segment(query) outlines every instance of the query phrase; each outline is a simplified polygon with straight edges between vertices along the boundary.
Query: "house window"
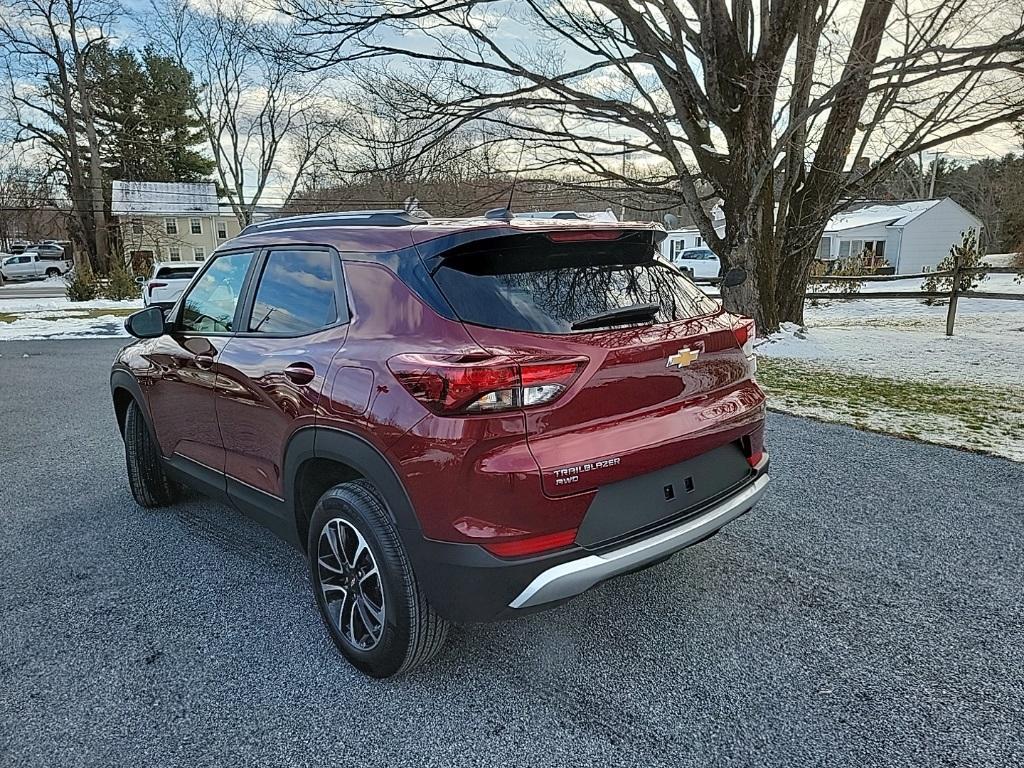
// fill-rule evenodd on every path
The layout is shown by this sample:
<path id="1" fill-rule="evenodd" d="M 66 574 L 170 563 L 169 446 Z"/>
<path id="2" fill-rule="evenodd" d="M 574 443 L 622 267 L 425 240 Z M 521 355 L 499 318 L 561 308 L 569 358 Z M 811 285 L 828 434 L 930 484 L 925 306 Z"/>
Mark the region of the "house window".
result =
<path id="1" fill-rule="evenodd" d="M 139 221 L 132 221 L 132 233 L 135 235 L 142 235 L 144 232 L 143 222 Z"/>
<path id="2" fill-rule="evenodd" d="M 203 261 L 205 258 L 205 249 L 201 247 L 193 247 L 193 261 Z"/>
<path id="3" fill-rule="evenodd" d="M 704 245 L 704 242 L 702 237 L 698 235 L 695 239 L 695 247 L 699 247 Z"/>
<path id="4" fill-rule="evenodd" d="M 173 218 L 165 218 L 165 230 L 167 234 L 175 235 L 178 234 L 177 220 Z"/>
<path id="5" fill-rule="evenodd" d="M 173 246 L 168 248 L 168 260 L 173 262 L 176 261 L 181 261 L 181 256 L 180 247 Z"/>
<path id="6" fill-rule="evenodd" d="M 200 218 L 190 218 L 190 230 L 191 234 L 202 234 L 202 222 Z"/>
<path id="7" fill-rule="evenodd" d="M 819 246 L 817 258 L 820 260 L 829 260 L 831 257 L 831 238 L 827 237 L 822 237 Z"/>
<path id="8" fill-rule="evenodd" d="M 856 240 L 841 240 L 839 247 L 839 257 L 844 259 L 859 256 L 864 250 L 865 242 L 858 239 Z"/>
<path id="9" fill-rule="evenodd" d="M 226 222 L 217 222 L 217 237 L 219 240 L 223 240 L 227 239 L 227 226 Z"/>

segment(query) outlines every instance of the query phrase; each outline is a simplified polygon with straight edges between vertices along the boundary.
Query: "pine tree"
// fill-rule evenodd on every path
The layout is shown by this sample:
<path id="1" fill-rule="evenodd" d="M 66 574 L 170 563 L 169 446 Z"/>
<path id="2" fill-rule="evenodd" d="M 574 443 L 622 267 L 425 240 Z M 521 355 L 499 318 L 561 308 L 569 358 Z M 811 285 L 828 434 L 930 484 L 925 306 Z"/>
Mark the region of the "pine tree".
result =
<path id="1" fill-rule="evenodd" d="M 67 282 L 66 293 L 68 300 L 73 302 L 93 300 L 97 297 L 99 286 L 87 260 L 83 260 L 82 264 L 76 267 L 71 277 Z"/>
<path id="2" fill-rule="evenodd" d="M 103 290 L 103 294 L 105 298 L 116 301 L 139 298 L 141 291 L 140 285 L 136 282 L 135 277 L 123 260 L 118 259 L 116 263 L 109 273 L 109 278 Z"/>
<path id="3" fill-rule="evenodd" d="M 199 122 L 192 110 L 196 90 L 191 74 L 168 58 L 146 48 L 140 55 L 126 48 L 113 49 L 106 46 L 95 51 L 90 58 L 89 75 L 94 87 L 93 97 L 107 152 L 104 158 L 105 172 L 109 178 L 136 181 L 199 181 L 209 176 L 214 167 L 213 161 L 196 150 L 204 141 Z"/>

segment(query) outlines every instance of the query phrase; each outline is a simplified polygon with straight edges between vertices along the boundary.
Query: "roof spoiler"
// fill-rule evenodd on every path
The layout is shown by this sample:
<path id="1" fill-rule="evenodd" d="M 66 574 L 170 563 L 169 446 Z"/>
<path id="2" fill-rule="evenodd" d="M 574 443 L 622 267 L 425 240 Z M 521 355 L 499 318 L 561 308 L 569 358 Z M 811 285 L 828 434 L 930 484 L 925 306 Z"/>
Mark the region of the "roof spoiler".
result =
<path id="1" fill-rule="evenodd" d="M 588 241 L 592 243 L 621 241 L 630 244 L 645 244 L 656 248 L 666 235 L 664 229 L 647 225 L 632 227 L 618 225 L 603 228 L 599 225 L 584 228 L 548 229 L 527 230 L 482 228 L 464 230 L 416 244 L 416 248 L 429 273 L 433 274 L 445 260 L 456 257 L 476 248 L 486 247 L 488 242 L 516 240 L 521 244 L 537 242 L 536 238 L 554 243 L 580 243 Z"/>

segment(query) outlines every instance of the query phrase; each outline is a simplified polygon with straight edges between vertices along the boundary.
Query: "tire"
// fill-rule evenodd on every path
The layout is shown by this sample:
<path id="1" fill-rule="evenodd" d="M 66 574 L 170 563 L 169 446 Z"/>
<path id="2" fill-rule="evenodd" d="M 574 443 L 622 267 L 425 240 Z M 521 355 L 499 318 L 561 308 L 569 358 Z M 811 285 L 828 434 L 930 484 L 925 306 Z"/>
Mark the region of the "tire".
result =
<path id="1" fill-rule="evenodd" d="M 45 271 L 45 277 L 50 278 L 60 276 L 60 270 L 56 268 L 50 268 Z"/>
<path id="2" fill-rule="evenodd" d="M 126 462 L 130 488 L 137 503 L 144 508 L 151 508 L 167 506 L 175 502 L 180 494 L 180 489 L 176 482 L 169 478 L 165 472 L 159 450 L 147 426 L 138 403 L 132 400 L 126 412 L 124 434 Z"/>
<path id="3" fill-rule="evenodd" d="M 336 645 L 350 663 L 369 676 L 383 678 L 405 673 L 429 661 L 441 650 L 447 636 L 448 622 L 434 612 L 421 591 L 394 524 L 384 504 L 370 483 L 359 480 L 338 485 L 327 491 L 317 503 L 311 520 L 308 547 L 311 583 L 322 620 Z M 331 545 L 332 539 L 343 550 L 337 553 Z M 378 579 L 375 584 L 372 571 L 375 565 Z M 359 549 L 360 536 L 366 549 Z"/>

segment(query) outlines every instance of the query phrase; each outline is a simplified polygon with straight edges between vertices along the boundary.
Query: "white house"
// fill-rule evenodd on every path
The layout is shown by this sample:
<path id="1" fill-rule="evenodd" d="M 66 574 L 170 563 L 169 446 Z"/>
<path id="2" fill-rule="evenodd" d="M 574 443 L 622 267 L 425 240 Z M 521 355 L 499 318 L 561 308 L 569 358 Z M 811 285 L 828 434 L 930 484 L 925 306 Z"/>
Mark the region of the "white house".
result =
<path id="1" fill-rule="evenodd" d="M 877 204 L 842 212 L 832 217 L 827 224 L 819 247 L 818 258 L 828 261 L 860 254 L 869 251 L 895 268 L 897 274 L 908 274 L 931 270 L 948 255 L 952 246 L 961 241 L 962 233 L 974 228 L 980 235 L 982 224 L 979 219 L 950 198 L 932 200 Z M 703 238 L 694 226 L 671 231 L 662 245 L 662 251 L 667 257 L 684 249 L 704 245 Z M 716 218 L 715 227 L 720 236 L 724 233 L 724 221 Z"/>
<path id="2" fill-rule="evenodd" d="M 236 217 L 219 204 L 214 183 L 209 182 L 191 183 L 135 182 L 114 180 L 112 187 L 112 214 L 119 226 L 120 239 L 125 256 L 139 266 L 155 261 L 203 261 L 220 244 L 240 233 L 240 227 Z"/>
<path id="3" fill-rule="evenodd" d="M 897 274 L 909 274 L 932 270 L 949 254 L 951 247 L 961 241 L 963 233 L 972 228 L 981 234 L 982 223 L 979 219 L 950 198 L 916 201 L 873 205 L 840 213 L 830 219 L 823 236 L 819 251 L 819 258 L 826 260 L 845 258 L 868 251 L 885 260 L 894 267 Z"/>

